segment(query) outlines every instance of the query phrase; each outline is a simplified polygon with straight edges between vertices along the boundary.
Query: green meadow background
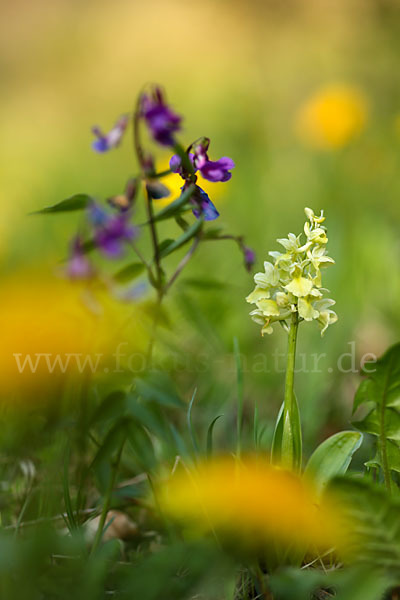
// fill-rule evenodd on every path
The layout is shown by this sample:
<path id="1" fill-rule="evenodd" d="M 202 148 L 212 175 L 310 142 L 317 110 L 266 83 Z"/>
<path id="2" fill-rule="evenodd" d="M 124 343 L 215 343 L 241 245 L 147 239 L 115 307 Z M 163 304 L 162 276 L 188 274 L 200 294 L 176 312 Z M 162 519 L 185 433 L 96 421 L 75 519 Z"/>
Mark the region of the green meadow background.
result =
<path id="1" fill-rule="evenodd" d="M 216 202 L 221 214 L 218 225 L 243 236 L 257 254 L 256 270 L 261 270 L 269 250 L 277 249 L 276 238 L 302 231 L 305 205 L 326 212 L 330 254 L 337 264 L 326 271 L 324 283 L 337 303 L 338 322 L 321 338 L 315 323 L 301 325 L 298 347 L 306 362 L 300 356 L 296 388 L 305 426 L 306 449 L 311 450 L 315 443 L 350 423 L 352 397 L 360 379 L 358 373 L 344 373 L 352 368 L 349 356 L 337 367 L 339 357 L 354 348 L 357 371 L 364 353 L 379 354 L 399 337 L 400 314 L 399 239 L 400 211 L 400 88 L 399 83 L 400 35 L 400 5 L 388 0 L 295 1 L 153 0 L 76 1 L 20 0 L 0 6 L 0 133 L 0 268 L 3 285 L 17 275 L 22 295 L 30 273 L 39 271 L 52 277 L 77 227 L 79 216 L 37 217 L 28 213 L 82 191 L 103 199 L 120 192 L 136 168 L 128 136 L 119 149 L 101 157 L 91 150 L 91 125 L 109 128 L 120 114 L 130 110 L 140 89 L 150 81 L 163 85 L 175 110 L 185 118 L 181 140 L 187 143 L 204 134 L 212 138 L 211 157 L 231 156 L 236 164 L 230 184 L 218 191 Z M 259 327 L 248 318 L 249 306 L 244 299 L 253 287 L 252 276 L 244 271 L 240 254 L 231 242 L 204 244 L 165 303 L 166 314 L 156 354 L 159 364 L 170 369 L 184 399 L 189 400 L 194 388 L 198 389 L 194 419 L 201 432 L 218 413 L 226 415 L 215 428 L 216 445 L 226 449 L 233 435 L 236 378 L 232 352 L 234 336 L 240 341 L 245 381 L 245 422 L 250 440 L 254 406 L 258 404 L 265 431 L 262 443 L 268 446 L 274 419 L 282 399 L 284 374 L 275 365 L 273 352 L 285 352 L 286 336 L 282 330 L 261 339 Z M 311 97 L 333 85 L 351 86 L 364 100 L 367 115 L 360 132 L 336 147 L 318 148 L 297 134 L 298 113 Z M 314 370 L 310 354 L 321 354 L 319 373 Z M 176 233 L 172 225 L 166 236 Z M 169 157 L 161 151 L 160 161 Z"/>

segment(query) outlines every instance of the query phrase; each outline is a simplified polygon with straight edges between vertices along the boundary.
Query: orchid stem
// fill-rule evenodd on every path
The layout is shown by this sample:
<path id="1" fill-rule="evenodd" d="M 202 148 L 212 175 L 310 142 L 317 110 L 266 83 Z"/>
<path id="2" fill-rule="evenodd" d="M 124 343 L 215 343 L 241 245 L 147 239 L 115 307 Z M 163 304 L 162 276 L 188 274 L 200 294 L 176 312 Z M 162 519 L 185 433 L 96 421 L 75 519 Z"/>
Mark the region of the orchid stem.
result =
<path id="1" fill-rule="evenodd" d="M 291 321 L 289 329 L 288 344 L 286 372 L 283 416 L 282 458 L 282 462 L 286 467 L 293 468 L 295 460 L 293 444 L 293 435 L 291 423 L 291 419 L 294 409 L 294 378 L 298 321 L 298 316 L 297 311 L 291 314 Z"/>

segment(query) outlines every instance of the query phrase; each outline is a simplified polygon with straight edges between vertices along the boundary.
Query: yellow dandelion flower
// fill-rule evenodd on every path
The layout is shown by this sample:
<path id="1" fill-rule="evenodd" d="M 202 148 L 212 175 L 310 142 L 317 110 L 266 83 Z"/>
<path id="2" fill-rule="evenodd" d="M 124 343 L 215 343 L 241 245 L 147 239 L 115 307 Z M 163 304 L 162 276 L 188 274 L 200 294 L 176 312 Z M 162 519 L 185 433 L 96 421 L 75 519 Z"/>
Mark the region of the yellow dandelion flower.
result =
<path id="1" fill-rule="evenodd" d="M 295 128 L 300 139 L 307 144 L 320 149 L 333 149 L 340 148 L 348 144 L 351 140 L 359 135 L 364 128 L 367 120 L 368 112 L 366 99 L 362 92 L 355 87 L 344 85 L 330 85 L 313 94 L 300 108 L 296 117 Z"/>
<path id="2" fill-rule="evenodd" d="M 264 460 L 248 457 L 239 461 L 231 457 L 224 457 L 201 463 L 192 470 L 182 468 L 172 476 L 168 483 L 160 485 L 159 501 L 165 514 L 186 526 L 193 534 L 202 535 L 211 531 L 219 535 L 239 538 L 245 547 L 257 547 L 270 545 L 271 541 L 303 547 L 314 546 L 325 549 L 333 546 L 340 542 L 339 515 L 331 508 L 326 499 L 322 503 L 318 501 L 311 486 L 295 474 L 272 466 Z"/>
<path id="3" fill-rule="evenodd" d="M 135 314 L 132 318 L 132 305 L 123 305 L 112 298 L 105 288 L 90 290 L 79 284 L 74 285 L 67 280 L 44 273 L 21 271 L 12 276 L 3 278 L 0 287 L 0 327 L 2 342 L 0 346 L 0 397 L 13 398 L 12 391 L 35 402 L 36 392 L 70 374 L 98 372 L 104 361 L 109 359 L 122 342 L 126 353 L 128 334 L 136 340 L 131 349 L 145 349 L 148 336 L 143 324 L 144 314 L 141 305 L 135 305 Z M 126 329 L 132 330 L 127 334 Z"/>

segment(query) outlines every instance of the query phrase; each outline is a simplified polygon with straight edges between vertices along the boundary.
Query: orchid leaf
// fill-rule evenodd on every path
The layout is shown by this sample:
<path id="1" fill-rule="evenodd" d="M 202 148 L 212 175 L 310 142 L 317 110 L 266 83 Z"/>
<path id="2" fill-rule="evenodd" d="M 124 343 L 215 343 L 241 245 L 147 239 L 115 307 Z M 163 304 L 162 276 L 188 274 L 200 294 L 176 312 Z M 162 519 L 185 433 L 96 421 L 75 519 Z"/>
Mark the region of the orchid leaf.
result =
<path id="1" fill-rule="evenodd" d="M 306 466 L 305 472 L 313 481 L 317 489 L 317 493 L 321 493 L 331 478 L 344 474 L 347 470 L 355 451 L 360 447 L 363 437 L 362 433 L 351 431 L 343 431 L 333 435 L 321 443 L 312 454 Z"/>

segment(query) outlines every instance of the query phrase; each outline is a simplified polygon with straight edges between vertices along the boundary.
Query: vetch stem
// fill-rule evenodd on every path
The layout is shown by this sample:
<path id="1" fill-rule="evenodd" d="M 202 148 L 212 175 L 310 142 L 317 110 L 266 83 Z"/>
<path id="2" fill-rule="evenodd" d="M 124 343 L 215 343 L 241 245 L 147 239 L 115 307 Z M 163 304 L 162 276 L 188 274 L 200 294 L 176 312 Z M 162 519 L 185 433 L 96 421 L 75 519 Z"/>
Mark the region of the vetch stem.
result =
<path id="1" fill-rule="evenodd" d="M 162 279 L 162 270 L 160 260 L 160 256 L 158 240 L 157 232 L 156 227 L 154 220 L 154 216 L 153 205 L 151 196 L 147 191 L 146 199 L 146 203 L 147 213 L 151 234 L 152 243 L 154 255 L 154 261 L 156 269 L 157 285 L 159 291 L 162 287 L 163 282 Z"/>
<path id="2" fill-rule="evenodd" d="M 192 257 L 200 241 L 200 240 L 197 236 L 194 240 L 192 245 L 188 251 L 182 259 L 178 265 L 174 273 L 166 284 L 164 288 L 165 295 L 169 289 L 173 284 L 179 276 L 185 267 Z"/>
<path id="3" fill-rule="evenodd" d="M 150 335 L 147 351 L 146 362 L 146 368 L 150 369 L 152 361 L 153 350 L 157 329 L 161 311 L 161 305 L 163 298 L 163 293 L 160 291 L 158 291 L 157 301 L 154 310 L 154 315 Z"/>

